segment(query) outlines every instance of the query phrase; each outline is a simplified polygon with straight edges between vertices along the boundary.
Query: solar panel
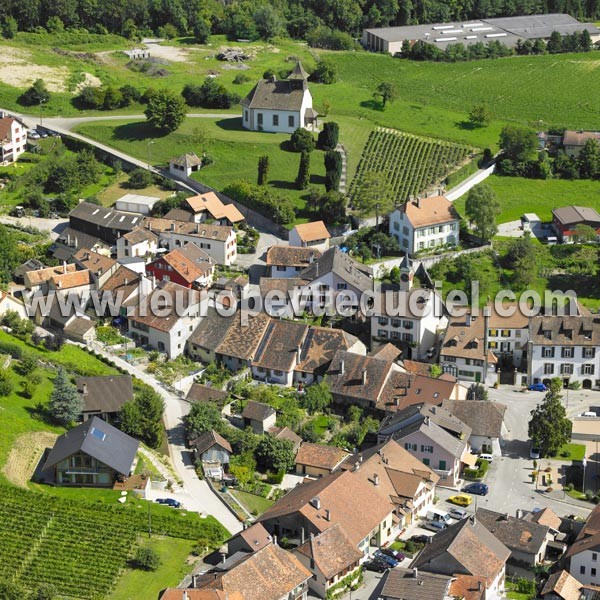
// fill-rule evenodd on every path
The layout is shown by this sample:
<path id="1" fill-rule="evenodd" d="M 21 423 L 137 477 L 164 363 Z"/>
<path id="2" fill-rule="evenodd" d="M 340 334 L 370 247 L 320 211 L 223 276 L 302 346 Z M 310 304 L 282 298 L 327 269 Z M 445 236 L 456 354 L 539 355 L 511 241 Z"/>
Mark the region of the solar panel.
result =
<path id="1" fill-rule="evenodd" d="M 106 437 L 106 433 L 103 432 L 93 427 L 90 432 L 91 434 L 92 435 L 101 441 L 104 441 Z"/>

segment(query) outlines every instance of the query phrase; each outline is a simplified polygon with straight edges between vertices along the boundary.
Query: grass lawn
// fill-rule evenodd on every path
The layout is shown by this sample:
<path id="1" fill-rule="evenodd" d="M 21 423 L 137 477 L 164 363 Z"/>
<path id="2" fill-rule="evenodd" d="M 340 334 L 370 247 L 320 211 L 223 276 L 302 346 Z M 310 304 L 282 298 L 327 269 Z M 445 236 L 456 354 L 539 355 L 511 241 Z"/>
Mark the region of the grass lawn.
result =
<path id="1" fill-rule="evenodd" d="M 159 554 L 161 561 L 159 568 L 155 571 L 147 571 L 136 569 L 126 569 L 119 579 L 115 588 L 112 592 L 110 597 L 114 600 L 145 600 L 149 598 L 156 598 L 161 590 L 167 587 L 176 587 L 186 574 L 190 572 L 194 565 L 185 563 L 194 545 L 190 540 L 165 537 L 155 537 L 142 543 L 142 547 L 149 547 L 153 549 Z"/>
<path id="2" fill-rule="evenodd" d="M 117 177 L 113 179 L 109 185 L 104 187 L 100 192 L 96 194 L 103 206 L 111 206 L 119 199 L 126 194 L 130 193 L 138 195 L 149 196 L 153 196 L 164 200 L 174 192 L 164 190 L 154 184 L 143 189 L 132 189 L 125 186 L 129 176 L 125 173 L 120 173 Z"/>
<path id="3" fill-rule="evenodd" d="M 328 415 L 321 415 L 315 418 L 310 422 L 314 428 L 315 432 L 321 437 L 326 431 L 331 419 Z"/>
<path id="4" fill-rule="evenodd" d="M 231 490 L 232 495 L 253 515 L 260 515 L 273 505 L 273 501 L 264 498 L 259 496 L 238 490 Z"/>
<path id="5" fill-rule="evenodd" d="M 580 500 L 587 500 L 585 494 L 575 489 L 570 491 L 566 491 L 566 494 L 575 499 Z"/>
<path id="6" fill-rule="evenodd" d="M 586 446 L 583 444 L 571 443 L 567 443 L 561 447 L 558 453 L 555 457 L 551 457 L 557 460 L 573 460 L 580 461 L 584 458 L 586 450 Z"/>
<path id="7" fill-rule="evenodd" d="M 495 192 L 500 204 L 502 212 L 497 219 L 498 224 L 520 219 L 521 215 L 527 212 L 535 212 L 542 221 L 550 221 L 552 217 L 551 210 L 562 206 L 575 205 L 588 206 L 600 211 L 600 181 L 584 180 L 536 180 L 517 177 L 505 177 L 497 175 L 492 175 L 485 181 Z M 456 207 L 460 214 L 464 215 L 466 194 L 454 202 Z"/>

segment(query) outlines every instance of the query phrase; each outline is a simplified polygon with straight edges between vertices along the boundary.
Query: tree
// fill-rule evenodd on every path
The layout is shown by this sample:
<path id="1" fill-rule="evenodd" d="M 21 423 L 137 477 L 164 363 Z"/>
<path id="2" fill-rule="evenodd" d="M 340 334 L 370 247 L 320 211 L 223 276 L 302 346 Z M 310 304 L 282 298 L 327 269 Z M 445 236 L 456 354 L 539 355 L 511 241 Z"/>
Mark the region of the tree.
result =
<path id="1" fill-rule="evenodd" d="M 330 150 L 325 153 L 324 160 L 326 172 L 325 179 L 325 188 L 327 192 L 338 191 L 343 167 L 342 162 L 342 157 L 341 153 L 335 150 Z"/>
<path id="2" fill-rule="evenodd" d="M 153 448 L 157 448 L 161 445 L 163 437 L 163 427 L 162 418 L 164 410 L 164 402 L 161 396 L 153 389 L 145 386 L 133 399 L 125 403 L 121 410 L 121 429 L 125 432 L 144 441 L 147 445 Z"/>
<path id="3" fill-rule="evenodd" d="M 479 184 L 470 190 L 467 197 L 465 208 L 465 212 L 469 220 L 474 226 L 475 232 L 480 239 L 487 243 L 497 232 L 496 217 L 500 214 L 501 210 L 495 194 L 494 190 L 486 184 Z"/>
<path id="4" fill-rule="evenodd" d="M 113 110 L 122 106 L 123 102 L 123 96 L 119 89 L 111 86 L 108 86 L 105 90 L 104 96 L 103 109 L 108 110 Z"/>
<path id="5" fill-rule="evenodd" d="M 54 383 L 54 388 L 50 398 L 49 412 L 53 419 L 63 426 L 67 426 L 77 419 L 81 415 L 83 408 L 83 401 L 75 385 L 70 381 L 66 372 L 62 367 L 59 367 Z"/>
<path id="6" fill-rule="evenodd" d="M 143 189 L 151 185 L 154 181 L 154 176 L 151 172 L 146 169 L 140 168 L 136 168 L 130 172 L 129 179 L 128 177 L 127 187 L 134 189 Z"/>
<path id="7" fill-rule="evenodd" d="M 377 171 L 368 171 L 361 178 L 352 196 L 352 204 L 360 216 L 366 216 L 374 211 L 378 214 L 390 212 L 394 204 L 394 198 L 392 188 L 388 181 L 385 173 Z"/>
<path id="8" fill-rule="evenodd" d="M 24 376 L 30 375 L 36 368 L 38 363 L 36 356 L 34 354 L 27 352 L 29 353 L 24 354 L 20 360 L 19 369 L 20 374 Z"/>
<path id="9" fill-rule="evenodd" d="M 580 176 L 583 178 L 596 179 L 600 178 L 600 143 L 595 139 L 588 139 L 581 150 L 578 159 Z"/>
<path id="10" fill-rule="evenodd" d="M 380 98 L 382 108 L 384 108 L 388 102 L 391 103 L 397 98 L 397 92 L 396 88 L 394 84 L 390 82 L 381 82 L 377 87 L 375 92 L 373 94 L 375 98 Z"/>
<path id="11" fill-rule="evenodd" d="M 269 155 L 264 155 L 259 157 L 258 162 L 258 172 L 257 185 L 261 186 L 266 184 L 268 179 L 269 163 Z"/>
<path id="12" fill-rule="evenodd" d="M 442 372 L 442 368 L 437 364 L 431 364 L 429 368 L 429 373 L 430 377 L 435 378 L 437 378 L 441 376 Z"/>
<path id="13" fill-rule="evenodd" d="M 264 436 L 260 441 L 256 449 L 255 454 L 258 465 L 264 469 L 277 472 L 282 471 L 286 472 L 292 469 L 295 459 L 292 441 L 275 438 L 271 436 Z"/>
<path id="14" fill-rule="evenodd" d="M 532 242 L 530 235 L 527 234 L 519 238 L 516 238 L 510 242 L 508 248 L 505 259 L 507 267 L 513 271 L 512 281 L 516 289 L 524 289 L 531 285 L 537 276 L 537 260 L 535 248 Z"/>
<path id="15" fill-rule="evenodd" d="M 4 38 L 9 39 L 13 39 L 18 31 L 18 25 L 16 19 L 10 16 L 7 16 L 2 24 L 2 34 Z"/>
<path id="16" fill-rule="evenodd" d="M 581 223 L 576 226 L 574 232 L 574 236 L 577 242 L 581 243 L 590 242 L 596 241 L 598 234 L 594 228 L 586 224 Z"/>
<path id="17" fill-rule="evenodd" d="M 580 42 L 580 50 L 584 52 L 588 52 L 592 50 L 593 44 L 589 31 L 586 29 L 581 33 Z"/>
<path id="18" fill-rule="evenodd" d="M 301 190 L 306 189 L 310 182 L 310 153 L 306 152 L 302 152 L 300 159 L 299 168 L 296 180 L 296 187 Z"/>
<path id="19" fill-rule="evenodd" d="M 488 392 L 484 385 L 480 383 L 474 383 L 469 389 L 467 398 L 470 400 L 487 401 L 488 399 Z"/>
<path id="20" fill-rule="evenodd" d="M 188 439 L 192 440 L 200 436 L 201 434 L 214 429 L 218 431 L 223 425 L 220 410 L 214 404 L 208 403 L 193 403 L 189 413 L 184 419 L 184 425 Z"/>
<path id="21" fill-rule="evenodd" d="M 4 397 L 9 396 L 12 392 L 14 388 L 13 382 L 12 378 L 8 369 L 0 369 L 0 397 Z"/>
<path id="22" fill-rule="evenodd" d="M 280 13 L 270 4 L 265 4 L 255 10 L 252 16 L 257 31 L 260 37 L 261 38 L 268 41 L 280 34 L 283 28 L 283 23 Z"/>
<path id="23" fill-rule="evenodd" d="M 42 79 L 36 79 L 30 88 L 29 88 L 23 93 L 19 99 L 20 103 L 27 106 L 36 106 L 49 101 L 50 95 L 45 83 Z"/>
<path id="24" fill-rule="evenodd" d="M 54 15 L 47 20 L 46 26 L 50 34 L 59 34 L 64 32 L 64 24 L 58 16 Z"/>
<path id="25" fill-rule="evenodd" d="M 148 571 L 156 571 L 161 563 L 159 555 L 153 548 L 147 547 L 141 547 L 137 549 L 134 559 L 134 563 L 136 568 Z"/>
<path id="26" fill-rule="evenodd" d="M 337 67 L 330 61 L 326 59 L 321 59 L 317 64 L 315 69 L 310 76 L 310 80 L 316 82 L 326 84 L 334 84 L 337 80 Z"/>
<path id="27" fill-rule="evenodd" d="M 315 141 L 312 133 L 302 127 L 298 127 L 292 134 L 290 140 L 290 149 L 295 152 L 312 152 L 315 148 Z"/>
<path id="28" fill-rule="evenodd" d="M 211 27 L 209 22 L 205 18 L 198 17 L 195 22 L 193 27 L 193 31 L 194 37 L 196 42 L 200 44 L 206 44 L 209 42 L 211 33 Z"/>
<path id="29" fill-rule="evenodd" d="M 318 141 L 317 143 L 318 147 L 324 150 L 333 150 L 337 147 L 339 136 L 339 125 L 335 122 L 326 122 L 318 136 Z"/>
<path id="30" fill-rule="evenodd" d="M 313 414 L 317 412 L 324 412 L 331 404 L 332 400 L 332 396 L 329 384 L 324 380 L 318 383 L 310 385 L 306 390 L 301 401 L 303 406 L 309 413 Z"/>
<path id="31" fill-rule="evenodd" d="M 347 200 L 345 195 L 337 191 L 329 191 L 319 198 L 318 216 L 321 220 L 330 225 L 346 223 L 347 219 L 346 209 L 347 207 Z"/>
<path id="32" fill-rule="evenodd" d="M 528 430 L 529 436 L 535 446 L 540 448 L 540 456 L 556 456 L 560 448 L 570 441 L 572 424 L 567 417 L 565 408 L 561 403 L 562 379 L 558 378 L 553 378 L 544 399 L 531 413 Z"/>
<path id="33" fill-rule="evenodd" d="M 156 92 L 150 98 L 145 113 L 148 122 L 155 128 L 168 132 L 175 131 L 181 124 L 185 117 L 185 104 L 182 98 L 168 90 L 164 89 Z"/>
<path id="34" fill-rule="evenodd" d="M 502 129 L 500 136 L 500 146 L 503 150 L 504 158 L 515 161 L 524 161 L 528 160 L 532 157 L 538 146 L 537 134 L 534 130 L 527 127 L 508 125 Z"/>
<path id="35" fill-rule="evenodd" d="M 469 114 L 469 120 L 471 124 L 475 127 L 484 127 L 488 126 L 491 120 L 491 113 L 487 104 L 485 103 L 481 103 L 474 106 L 471 110 Z"/>
<path id="36" fill-rule="evenodd" d="M 562 38 L 558 31 L 553 31 L 547 43 L 547 49 L 548 53 L 553 54 L 561 53 L 563 51 Z"/>

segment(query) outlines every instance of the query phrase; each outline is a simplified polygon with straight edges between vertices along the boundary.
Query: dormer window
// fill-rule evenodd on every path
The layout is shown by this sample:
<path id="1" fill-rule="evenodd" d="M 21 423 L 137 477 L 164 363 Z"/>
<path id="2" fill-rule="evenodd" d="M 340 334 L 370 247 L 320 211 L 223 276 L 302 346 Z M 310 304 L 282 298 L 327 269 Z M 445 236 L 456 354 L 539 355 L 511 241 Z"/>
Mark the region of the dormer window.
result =
<path id="1" fill-rule="evenodd" d="M 551 335 L 551 330 L 545 330 L 544 329 L 543 334 L 545 338 L 550 340 L 552 336 Z"/>

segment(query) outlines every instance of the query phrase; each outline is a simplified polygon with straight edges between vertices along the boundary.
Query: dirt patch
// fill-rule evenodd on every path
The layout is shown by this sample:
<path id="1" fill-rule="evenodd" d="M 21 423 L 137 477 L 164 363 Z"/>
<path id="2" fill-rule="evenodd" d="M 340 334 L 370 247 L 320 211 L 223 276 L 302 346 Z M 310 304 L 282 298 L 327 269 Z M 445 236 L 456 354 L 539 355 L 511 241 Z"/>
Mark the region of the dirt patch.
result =
<path id="1" fill-rule="evenodd" d="M 196 49 L 171 46 L 164 46 L 153 43 L 145 43 L 150 52 L 150 56 L 174 62 L 186 62 L 190 57 L 189 55 L 195 51 Z"/>
<path id="2" fill-rule="evenodd" d="M 77 86 L 76 91 L 79 92 L 85 87 L 91 86 L 92 87 L 101 87 L 102 83 L 101 79 L 89 73 L 83 73 L 84 80 L 80 82 Z"/>
<path id="3" fill-rule="evenodd" d="M 23 434 L 17 438 L 9 454 L 6 464 L 2 470 L 7 479 L 13 484 L 20 487 L 26 487 L 31 478 L 38 463 L 45 449 L 53 446 L 58 436 L 57 434 L 46 432 L 32 432 Z"/>
<path id="4" fill-rule="evenodd" d="M 0 80 L 4 83 L 17 88 L 28 88 L 36 79 L 40 78 L 44 80 L 48 89 L 55 92 L 61 92 L 66 90 L 65 82 L 70 73 L 68 67 L 52 67 L 36 64 L 32 61 L 31 53 L 25 50 L 3 46 L 0 53 Z"/>

